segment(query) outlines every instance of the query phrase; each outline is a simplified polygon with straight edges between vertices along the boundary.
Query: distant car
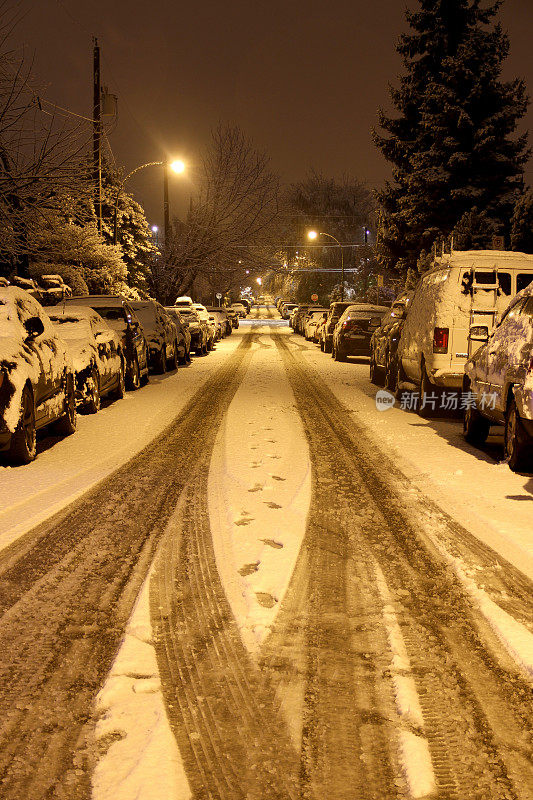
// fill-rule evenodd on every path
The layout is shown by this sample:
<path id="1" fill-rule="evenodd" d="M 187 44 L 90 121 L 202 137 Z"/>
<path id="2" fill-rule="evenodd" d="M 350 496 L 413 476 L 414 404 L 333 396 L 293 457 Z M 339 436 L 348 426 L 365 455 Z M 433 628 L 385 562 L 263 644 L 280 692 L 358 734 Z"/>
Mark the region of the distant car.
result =
<path id="1" fill-rule="evenodd" d="M 209 351 L 213 349 L 215 341 L 217 341 L 217 324 L 213 316 L 209 314 L 205 306 L 195 302 L 194 307 L 201 321 L 207 325 L 208 335 L 207 350 Z"/>
<path id="2" fill-rule="evenodd" d="M 191 359 L 190 353 L 191 347 L 191 335 L 189 329 L 189 325 L 181 315 L 179 309 L 171 306 L 172 307 L 165 307 L 165 311 L 170 315 L 176 329 L 177 339 L 178 354 L 179 364 L 185 364 L 190 363 Z"/>
<path id="3" fill-rule="evenodd" d="M 188 308 L 182 307 L 179 310 L 180 315 L 185 322 L 187 322 L 191 338 L 191 350 L 194 350 L 196 355 L 203 355 L 207 354 L 208 350 L 209 330 L 206 322 L 200 319 L 198 312 L 192 307 Z"/>
<path id="4" fill-rule="evenodd" d="M 346 309 L 352 304 L 351 301 L 336 301 L 330 305 L 330 307 L 325 325 L 321 329 L 319 343 L 322 351 L 328 353 L 332 353 L 333 335 L 334 329 L 339 319 Z"/>
<path id="5" fill-rule="evenodd" d="M 232 325 L 224 308 L 213 306 L 209 306 L 205 308 L 208 312 L 208 313 L 214 316 L 216 320 L 220 323 L 221 329 L 221 336 L 222 338 L 232 333 Z"/>
<path id="6" fill-rule="evenodd" d="M 370 356 L 371 351 L 370 344 L 373 333 L 381 324 L 382 317 L 389 311 L 388 307 L 363 303 L 351 304 L 344 312 L 334 329 L 332 348 L 332 356 L 337 361 L 345 361 L 348 356 Z"/>
<path id="7" fill-rule="evenodd" d="M 234 309 L 240 318 L 246 318 L 248 311 L 245 305 L 241 302 L 235 302 L 230 305 L 230 308 Z"/>
<path id="8" fill-rule="evenodd" d="M 303 320 L 303 330 L 304 338 L 308 341 L 315 341 L 315 337 L 316 329 L 320 321 L 324 320 L 324 314 L 327 318 L 328 309 L 319 307 L 310 307 L 307 313 Z"/>
<path id="9" fill-rule="evenodd" d="M 463 398 L 471 398 L 464 409 L 464 435 L 469 443 L 479 446 L 484 443 L 490 431 L 491 425 L 505 425 L 504 442 L 505 454 L 512 471 L 533 468 L 533 283 L 511 301 L 500 322 L 489 337 L 488 326 L 477 321 L 470 327 L 469 340 L 478 348 L 465 365 L 465 373 L 463 381 Z"/>
<path id="10" fill-rule="evenodd" d="M 119 295 L 79 295 L 65 300 L 61 303 L 61 307 L 80 306 L 94 308 L 106 321 L 121 337 L 122 351 L 125 355 L 126 363 L 126 386 L 132 390 L 137 390 L 143 381 L 149 381 L 149 371 L 148 348 L 143 329 L 129 301 Z"/>
<path id="11" fill-rule="evenodd" d="M 249 298 L 245 297 L 241 297 L 239 301 L 243 306 L 244 304 L 247 314 L 249 314 L 253 303 Z"/>
<path id="12" fill-rule="evenodd" d="M 293 308 L 290 317 L 290 325 L 296 333 L 301 333 L 300 323 L 303 319 L 307 313 L 308 309 L 310 308 L 310 304 L 299 304 Z"/>
<path id="13" fill-rule="evenodd" d="M 90 308 L 73 306 L 64 309 L 59 306 L 48 309 L 48 314 L 59 336 L 67 343 L 72 359 L 76 380 L 76 395 L 83 408 L 90 413 L 95 413 L 100 409 L 101 396 L 112 395 L 119 400 L 125 393 L 125 362 L 122 352 L 122 344 L 119 336 L 96 311 Z"/>
<path id="14" fill-rule="evenodd" d="M 373 333 L 371 342 L 370 380 L 379 386 L 384 382 L 386 386 L 391 392 L 395 392 L 397 388 L 397 375 L 398 371 L 397 354 L 398 344 L 403 326 L 408 312 L 409 305 L 413 292 L 405 292 L 394 301 L 388 313 L 384 315 L 380 327 Z"/>
<path id="15" fill-rule="evenodd" d="M 224 309 L 231 323 L 233 329 L 239 329 L 239 316 L 235 309 L 231 308 L 230 306 L 226 306 Z"/>
<path id="16" fill-rule="evenodd" d="M 174 305 L 179 309 L 182 308 L 193 308 L 193 303 L 192 298 L 188 296 L 181 296 L 177 297 Z"/>
<path id="17" fill-rule="evenodd" d="M 153 300 L 145 300 L 143 301 L 132 301 L 131 305 L 143 328 L 148 347 L 150 366 L 158 373 L 163 374 L 169 369 L 176 369 L 178 365 L 178 353 L 176 329 L 170 317 L 161 304 Z"/>
<path id="18" fill-rule="evenodd" d="M 289 319 L 292 309 L 296 308 L 296 304 L 292 303 L 283 303 L 280 307 L 280 312 L 282 319 L 287 320 Z"/>
<path id="19" fill-rule="evenodd" d="M 69 435 L 75 432 L 77 423 L 75 378 L 71 358 L 66 343 L 58 334 L 42 306 L 27 292 L 15 286 L 0 287 L 0 450 L 8 452 L 10 460 L 15 463 L 28 463 L 36 457 L 37 449 L 36 431 L 56 422 L 56 430 L 62 435 Z"/>

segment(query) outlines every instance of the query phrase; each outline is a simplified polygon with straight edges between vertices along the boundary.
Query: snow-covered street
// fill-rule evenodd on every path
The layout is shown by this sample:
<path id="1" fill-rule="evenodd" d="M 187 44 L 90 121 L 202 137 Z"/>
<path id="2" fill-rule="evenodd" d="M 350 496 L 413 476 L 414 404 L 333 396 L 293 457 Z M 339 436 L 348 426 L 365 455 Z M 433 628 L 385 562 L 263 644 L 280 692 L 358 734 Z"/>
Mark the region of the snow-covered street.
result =
<path id="1" fill-rule="evenodd" d="M 533 476 L 514 473 L 502 462 L 501 437 L 491 436 L 483 452 L 464 443 L 460 419 L 423 419 L 398 407 L 379 412 L 366 358 L 338 363 L 290 330 L 273 308 L 255 308 L 247 321 L 211 353 L 81 420 L 77 434 L 62 440 L 42 438 L 39 459 L 24 468 L 0 467 L 0 699 L 0 795 L 7 800 L 53 797 L 104 800 L 270 799 L 319 800 L 433 798 L 500 800 L 533 798 L 531 753 L 533 657 Z"/>

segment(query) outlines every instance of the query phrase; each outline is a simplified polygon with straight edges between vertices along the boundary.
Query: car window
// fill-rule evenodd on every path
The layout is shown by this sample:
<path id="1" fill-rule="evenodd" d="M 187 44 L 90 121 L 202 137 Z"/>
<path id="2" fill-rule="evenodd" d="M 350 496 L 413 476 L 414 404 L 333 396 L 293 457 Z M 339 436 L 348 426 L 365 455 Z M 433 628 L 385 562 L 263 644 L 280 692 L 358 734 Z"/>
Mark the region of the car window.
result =
<path id="1" fill-rule="evenodd" d="M 508 321 L 516 318 L 520 314 L 521 310 L 525 303 L 525 298 L 521 298 L 516 302 L 512 303 L 507 309 L 503 315 L 499 324 L 500 326 Z"/>
<path id="2" fill-rule="evenodd" d="M 520 311 L 521 314 L 531 316 L 533 317 L 533 295 L 526 298 L 525 302 Z"/>
<path id="3" fill-rule="evenodd" d="M 517 293 L 528 286 L 532 282 L 533 278 L 533 273 L 521 273 L 517 275 Z"/>

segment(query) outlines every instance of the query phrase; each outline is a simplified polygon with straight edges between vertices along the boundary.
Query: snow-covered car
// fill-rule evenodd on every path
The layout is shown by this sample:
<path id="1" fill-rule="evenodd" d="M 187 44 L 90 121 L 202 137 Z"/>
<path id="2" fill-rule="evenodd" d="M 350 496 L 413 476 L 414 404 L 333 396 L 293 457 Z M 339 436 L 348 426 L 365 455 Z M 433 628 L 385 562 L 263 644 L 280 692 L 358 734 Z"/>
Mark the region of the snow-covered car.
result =
<path id="1" fill-rule="evenodd" d="M 0 450 L 8 450 L 10 459 L 16 463 L 28 463 L 36 457 L 36 431 L 56 422 L 56 430 L 63 435 L 71 435 L 76 429 L 77 416 L 76 412 L 75 379 L 72 362 L 67 345 L 58 334 L 42 306 L 27 292 L 15 286 L 0 287 Z"/>
<path id="2" fill-rule="evenodd" d="M 297 306 L 297 304 L 291 303 L 282 303 L 279 310 L 281 315 L 282 319 L 289 320 L 291 313 Z"/>
<path id="3" fill-rule="evenodd" d="M 512 297 L 533 280 L 533 255 L 503 251 L 453 251 L 436 259 L 428 272 L 423 274 L 416 288 L 398 345 L 398 385 L 407 380 L 419 386 L 418 412 L 423 416 L 431 415 L 434 409 L 431 404 L 424 402 L 425 395 L 437 394 L 444 389 L 461 390 L 466 362 L 472 352 L 469 343 L 469 327 L 474 324 L 487 326 L 490 333 Z"/>
<path id="4" fill-rule="evenodd" d="M 335 327 L 341 316 L 347 308 L 351 305 L 351 301 L 336 301 L 330 305 L 330 307 L 325 325 L 321 329 L 319 343 L 322 351 L 328 353 L 332 353 L 333 335 Z"/>
<path id="5" fill-rule="evenodd" d="M 118 400 L 125 395 L 125 361 L 122 352 L 122 343 L 119 336 L 93 308 L 71 306 L 64 308 L 60 305 L 48 309 L 49 316 L 59 336 L 67 343 L 72 360 L 76 378 L 76 396 L 83 408 L 90 413 L 96 413 L 99 409 L 102 396 L 111 395 Z"/>
<path id="6" fill-rule="evenodd" d="M 39 277 L 37 281 L 38 287 L 40 291 L 40 301 L 42 305 L 48 306 L 52 306 L 58 303 L 64 298 L 72 296 L 72 289 L 66 284 L 61 276 L 57 274 L 44 274 Z"/>
<path id="7" fill-rule="evenodd" d="M 232 325 L 227 314 L 225 309 L 215 306 L 207 306 L 207 311 L 211 314 L 220 322 L 221 328 L 221 332 L 222 338 L 232 333 Z"/>
<path id="8" fill-rule="evenodd" d="M 239 329 L 239 316 L 235 310 L 227 305 L 224 309 L 231 323 L 233 329 Z"/>
<path id="9" fill-rule="evenodd" d="M 316 341 L 316 330 L 319 322 L 323 320 L 325 315 L 327 318 L 328 309 L 320 307 L 311 307 L 304 318 L 303 323 L 303 330 L 304 338 L 308 341 Z"/>
<path id="10" fill-rule="evenodd" d="M 291 326 L 296 333 L 303 335 L 303 330 L 302 325 L 303 321 L 306 316 L 311 304 L 300 304 L 293 308 L 290 315 L 289 319 L 293 321 Z"/>
<path id="11" fill-rule="evenodd" d="M 382 319 L 381 325 L 374 333 L 371 340 L 370 371 L 370 380 L 377 385 L 384 383 L 391 392 L 395 392 L 398 368 L 397 361 L 397 352 L 398 344 L 408 311 L 410 301 L 413 297 L 413 292 L 405 292 L 394 301 L 389 311 Z"/>
<path id="12" fill-rule="evenodd" d="M 179 309 L 183 308 L 187 309 L 193 309 L 193 301 L 191 297 L 187 296 L 177 296 L 174 306 Z"/>
<path id="13" fill-rule="evenodd" d="M 179 307 L 179 312 L 181 317 L 188 325 L 191 338 L 190 350 L 194 350 L 196 355 L 205 355 L 208 351 L 208 343 L 209 333 L 207 323 L 201 319 L 197 311 L 192 307 L 188 308 L 184 307 Z"/>
<path id="14" fill-rule="evenodd" d="M 185 364 L 190 363 L 191 359 L 190 355 L 191 345 L 191 335 L 189 329 L 189 325 L 181 315 L 178 308 L 172 306 L 165 307 L 165 311 L 170 315 L 176 329 L 178 353 L 179 364 Z"/>
<path id="15" fill-rule="evenodd" d="M 389 311 L 389 307 L 363 303 L 349 305 L 343 313 L 334 329 L 332 347 L 332 357 L 337 361 L 345 361 L 348 356 L 370 356 L 371 351 L 370 344 L 373 333 L 381 324 L 383 316 Z"/>
<path id="16" fill-rule="evenodd" d="M 246 306 L 241 302 L 233 302 L 230 306 L 237 314 L 241 318 L 246 318 L 248 312 Z"/>
<path id="17" fill-rule="evenodd" d="M 163 374 L 169 369 L 176 369 L 178 365 L 178 354 L 176 330 L 170 317 L 161 304 L 153 300 L 144 300 L 142 301 L 131 301 L 131 305 L 142 326 L 148 347 L 150 366 L 157 372 Z"/>
<path id="18" fill-rule="evenodd" d="M 464 413 L 464 434 L 467 441 L 478 446 L 484 443 L 490 431 L 491 425 L 505 425 L 504 441 L 505 455 L 512 470 L 519 470 L 533 466 L 533 284 L 513 298 L 501 320 L 490 336 L 488 326 L 476 321 L 470 328 L 469 338 L 478 349 L 466 363 L 463 381 L 463 398 L 467 398 Z"/>
<path id="19" fill-rule="evenodd" d="M 205 306 L 199 303 L 195 303 L 194 308 L 196 311 L 201 322 L 207 326 L 208 335 L 207 338 L 207 349 L 209 352 L 213 348 L 217 335 L 217 324 L 214 318 L 210 315 Z"/>
<path id="20" fill-rule="evenodd" d="M 137 390 L 143 381 L 147 382 L 149 378 L 148 348 L 143 330 L 134 310 L 126 299 L 119 295 L 78 295 L 63 301 L 60 305 L 68 308 L 76 306 L 89 307 L 97 311 L 105 320 L 120 336 L 122 345 L 122 352 L 125 356 L 126 364 L 126 386 L 132 390 Z"/>

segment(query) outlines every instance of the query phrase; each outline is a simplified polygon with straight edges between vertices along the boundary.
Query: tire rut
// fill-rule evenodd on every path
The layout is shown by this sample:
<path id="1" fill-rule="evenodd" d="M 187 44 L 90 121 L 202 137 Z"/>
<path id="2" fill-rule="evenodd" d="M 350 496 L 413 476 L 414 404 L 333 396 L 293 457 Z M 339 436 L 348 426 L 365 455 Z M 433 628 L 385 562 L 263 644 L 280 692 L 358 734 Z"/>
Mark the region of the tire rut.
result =
<path id="1" fill-rule="evenodd" d="M 197 452 L 210 449 L 224 414 L 240 382 L 254 336 L 246 336 L 231 357 L 203 385 L 174 422 L 144 450 L 60 514 L 48 520 L 0 555 L 0 595 L 3 613 L 0 622 L 0 794 L 3 800 L 35 800 L 42 798 L 85 798 L 90 795 L 88 753 L 84 752 L 84 734 L 91 715 L 93 701 L 113 661 L 131 611 L 163 531 L 196 465 Z"/>
<path id="2" fill-rule="evenodd" d="M 392 465 L 352 420 L 324 382 L 306 366 L 281 336 L 272 334 L 286 366 L 309 443 L 314 474 L 314 491 L 305 544 L 308 590 L 305 618 L 306 673 L 302 743 L 302 796 L 352 797 L 344 782 L 351 780 L 359 798 L 404 796 L 405 787 L 393 747 L 392 696 L 383 659 L 382 603 L 376 595 L 371 563 L 378 562 L 392 594 L 421 705 L 440 799 L 512 800 L 532 797 L 531 736 L 533 716 L 530 688 L 515 669 L 506 670 L 479 637 L 479 622 L 458 581 L 423 534 L 427 521 L 421 507 L 419 520 L 405 510 L 402 498 L 391 488 Z M 274 651 L 290 653 L 294 632 L 291 606 L 301 608 L 301 576 L 296 586 L 291 585 L 263 659 L 282 684 L 299 656 L 285 657 L 281 670 Z M 527 596 L 529 588 L 522 583 L 517 589 L 519 596 Z"/>

